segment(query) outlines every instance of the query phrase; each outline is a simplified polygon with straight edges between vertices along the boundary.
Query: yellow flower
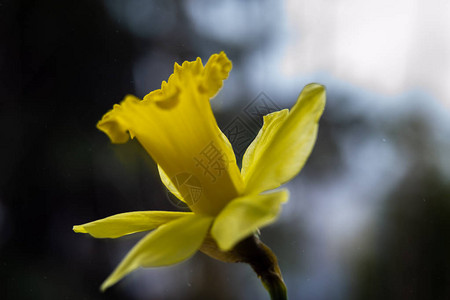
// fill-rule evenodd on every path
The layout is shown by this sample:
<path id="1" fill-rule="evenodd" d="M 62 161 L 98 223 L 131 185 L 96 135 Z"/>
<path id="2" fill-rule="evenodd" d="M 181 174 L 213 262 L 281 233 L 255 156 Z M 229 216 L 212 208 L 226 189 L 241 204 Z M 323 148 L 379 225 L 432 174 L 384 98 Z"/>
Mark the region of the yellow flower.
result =
<path id="1" fill-rule="evenodd" d="M 87 233 L 97 238 L 115 238 L 137 232 L 154 230 L 139 241 L 102 285 L 103 290 L 114 284 L 126 275 L 139 267 L 154 267 L 175 264 L 192 256 L 202 245 L 207 235 L 212 237 L 222 251 L 229 251 L 239 242 L 264 226 L 274 222 L 280 212 L 281 204 L 288 200 L 288 192 L 284 190 L 266 192 L 278 187 L 292 178 L 301 170 L 312 149 L 316 139 L 319 119 L 325 106 L 325 88 L 317 84 L 307 85 L 290 111 L 286 109 L 264 116 L 264 125 L 244 154 L 241 171 L 237 166 L 231 145 L 216 123 L 209 101 L 220 89 L 233 65 L 223 52 L 212 55 L 204 67 L 200 58 L 192 62 L 184 62 L 181 66 L 175 63 L 174 72 L 167 81 L 163 81 L 160 89 L 150 93 L 142 100 L 130 95 L 103 116 L 97 127 L 108 135 L 113 143 L 125 143 L 130 138 L 136 138 L 158 165 L 162 182 L 179 199 L 187 204 L 192 212 L 145 211 L 124 213 L 74 227 L 74 232 Z"/>

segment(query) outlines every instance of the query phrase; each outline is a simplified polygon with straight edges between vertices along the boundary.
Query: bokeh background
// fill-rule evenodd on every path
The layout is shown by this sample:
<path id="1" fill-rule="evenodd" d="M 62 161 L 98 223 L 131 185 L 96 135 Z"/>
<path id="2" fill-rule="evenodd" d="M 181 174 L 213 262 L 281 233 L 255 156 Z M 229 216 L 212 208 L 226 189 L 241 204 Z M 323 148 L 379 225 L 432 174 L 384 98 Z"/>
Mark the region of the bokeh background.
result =
<path id="1" fill-rule="evenodd" d="M 126 253 L 141 238 L 139 234 L 114 240 L 99 240 L 71 232 L 71 226 L 122 212 L 157 209 L 176 210 L 159 179 L 153 162 L 138 144 L 113 145 L 94 126 L 103 114 L 128 93 L 141 97 L 158 87 L 173 71 L 173 63 L 200 57 L 205 61 L 213 53 L 224 50 L 233 62 L 232 74 L 212 104 L 221 127 L 226 128 L 262 95 L 281 108 L 291 107 L 305 83 L 317 82 L 327 86 L 327 105 L 320 126 L 317 144 L 303 171 L 287 185 L 292 194 L 278 222 L 262 230 L 262 239 L 277 253 L 291 299 L 450 299 L 450 20 L 450 2 L 442 0 L 357 1 L 353 0 L 285 1 L 127 0 L 30 1 L 30 0 L 0 1 L 0 282 L 0 299 L 268 299 L 267 293 L 247 265 L 221 263 L 199 253 L 189 260 L 172 267 L 136 271 L 105 293 L 99 292 L 99 286 Z M 256 115 L 254 120 L 245 119 L 254 128 L 259 119 Z"/>

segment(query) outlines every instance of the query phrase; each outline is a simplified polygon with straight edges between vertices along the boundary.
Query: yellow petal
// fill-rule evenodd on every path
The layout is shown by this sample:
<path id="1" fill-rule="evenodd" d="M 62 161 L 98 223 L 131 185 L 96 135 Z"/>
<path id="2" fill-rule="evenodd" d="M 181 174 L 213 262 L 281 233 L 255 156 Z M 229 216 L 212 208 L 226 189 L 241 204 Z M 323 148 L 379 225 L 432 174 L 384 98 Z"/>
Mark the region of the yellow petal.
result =
<path id="1" fill-rule="evenodd" d="M 318 121 L 324 109 L 325 103 L 325 88 L 317 84 L 309 84 L 302 91 L 296 103 L 290 111 L 285 110 L 268 115 L 264 117 L 264 124 L 257 136 L 245 152 L 243 159 L 242 175 L 245 183 L 245 193 L 259 193 L 263 191 L 273 189 L 288 181 L 300 171 L 310 154 L 316 140 L 318 128 Z"/>
<path id="2" fill-rule="evenodd" d="M 181 201 L 185 203 L 187 202 L 183 199 L 183 198 L 180 192 L 175 185 L 161 167 L 158 164 L 158 171 L 162 182 L 169 191 Z"/>
<path id="3" fill-rule="evenodd" d="M 175 220 L 181 217 L 192 215 L 192 213 L 182 212 L 156 211 L 138 211 L 134 212 L 122 213 L 81 225 L 77 225 L 73 227 L 73 230 L 78 233 L 87 233 L 96 238 L 115 238 L 138 232 L 151 230 L 171 221 Z"/>
<path id="4" fill-rule="evenodd" d="M 181 66 L 175 64 L 174 73 L 169 78 L 168 82 L 163 82 L 160 89 L 149 93 L 142 101 L 132 96 L 127 96 L 120 105 L 115 105 L 112 111 L 108 112 L 96 126 L 108 135 L 113 142 L 121 143 L 126 141 L 129 135 L 137 138 L 142 145 L 164 171 L 165 177 L 171 180 L 177 176 L 190 176 L 199 183 L 196 201 L 186 202 L 193 212 L 215 215 L 231 200 L 235 198 L 242 192 L 243 182 L 232 151 L 218 126 L 211 109 L 209 98 L 218 91 L 231 68 L 231 63 L 223 52 L 212 56 L 204 68 L 199 58 L 193 62 L 184 62 Z"/>
<path id="5" fill-rule="evenodd" d="M 143 238 L 138 243 L 126 256 L 110 276 L 105 281 L 100 288 L 104 290 L 114 284 L 128 274 L 139 267 L 154 267 L 171 265 L 182 261 L 192 256 L 200 247 L 206 235 L 212 221 L 213 217 L 194 215 L 189 215 L 169 223 L 163 225 Z"/>
<path id="6" fill-rule="evenodd" d="M 269 224 L 275 221 L 281 209 L 281 203 L 286 202 L 288 198 L 288 194 L 287 190 L 283 190 L 275 192 L 257 195 L 251 195 L 238 198 L 229 203 L 217 217 L 211 229 L 211 234 L 214 238 L 222 251 L 227 251 L 233 248 L 236 243 L 253 233 L 259 228 Z"/>

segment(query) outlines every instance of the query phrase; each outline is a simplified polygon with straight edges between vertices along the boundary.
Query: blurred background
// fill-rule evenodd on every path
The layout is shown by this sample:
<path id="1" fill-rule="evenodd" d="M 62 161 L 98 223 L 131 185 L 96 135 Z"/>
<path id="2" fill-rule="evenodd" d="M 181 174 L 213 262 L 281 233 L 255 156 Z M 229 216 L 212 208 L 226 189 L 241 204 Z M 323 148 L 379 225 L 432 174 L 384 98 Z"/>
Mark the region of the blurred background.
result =
<path id="1" fill-rule="evenodd" d="M 201 253 L 174 267 L 138 270 L 104 293 L 98 287 L 142 235 L 138 234 L 114 240 L 100 240 L 72 232 L 72 226 L 119 213 L 137 210 L 179 210 L 169 200 L 152 160 L 136 142 L 115 146 L 94 126 L 104 113 L 129 93 L 140 97 L 157 88 L 173 72 L 173 64 L 201 57 L 205 63 L 211 54 L 224 50 L 233 62 L 233 69 L 222 90 L 212 102 L 219 124 L 226 134 L 239 116 L 247 130 L 244 145 L 257 133 L 261 115 L 249 113 L 248 107 L 290 108 L 305 84 L 316 81 L 327 87 L 327 104 L 320 126 L 317 143 L 303 171 L 287 185 L 292 195 L 278 222 L 262 230 L 261 239 L 277 253 L 291 299 L 450 299 L 450 12 L 450 2 L 442 0 L 313 1 L 275 0 L 248 1 L 164 0 L 0 1 L 0 124 L 2 140 L 0 151 L 0 299 L 268 299 L 266 292 L 248 265 L 219 263 Z"/>

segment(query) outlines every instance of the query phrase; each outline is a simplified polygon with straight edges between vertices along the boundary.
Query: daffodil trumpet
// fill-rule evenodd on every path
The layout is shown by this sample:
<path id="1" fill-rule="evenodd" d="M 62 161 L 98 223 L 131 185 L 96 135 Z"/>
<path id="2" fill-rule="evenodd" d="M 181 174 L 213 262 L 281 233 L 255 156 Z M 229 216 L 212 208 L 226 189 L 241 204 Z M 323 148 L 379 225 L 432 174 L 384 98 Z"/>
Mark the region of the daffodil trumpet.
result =
<path id="1" fill-rule="evenodd" d="M 192 256 L 199 249 L 211 256 L 224 261 L 249 262 L 261 278 L 274 299 L 283 299 L 287 296 L 275 256 L 254 234 L 260 228 L 274 222 L 280 214 L 282 204 L 288 200 L 288 191 L 279 187 L 299 173 L 311 152 L 317 137 L 319 119 L 325 107 L 325 88 L 318 84 L 308 84 L 301 92 L 296 103 L 290 110 L 284 109 L 264 116 L 263 126 L 244 154 L 241 170 L 237 165 L 231 144 L 219 128 L 213 114 L 209 101 L 220 90 L 232 67 L 231 60 L 222 52 L 211 56 L 204 67 L 200 58 L 194 61 L 175 64 L 174 71 L 167 82 L 163 81 L 160 89 L 151 92 L 141 100 L 131 95 L 127 96 L 98 122 L 97 128 L 106 133 L 113 143 L 125 143 L 131 138 L 136 138 L 157 164 L 161 180 L 170 192 L 189 207 L 190 212 L 148 211 L 128 212 L 73 227 L 74 232 L 87 233 L 96 238 L 115 238 L 138 232 L 149 231 L 131 250 L 101 286 L 103 291 L 137 268 L 165 266 L 178 263 Z M 252 253 L 261 259 L 251 261 Z M 282 280 L 270 279 L 272 275 Z"/>

